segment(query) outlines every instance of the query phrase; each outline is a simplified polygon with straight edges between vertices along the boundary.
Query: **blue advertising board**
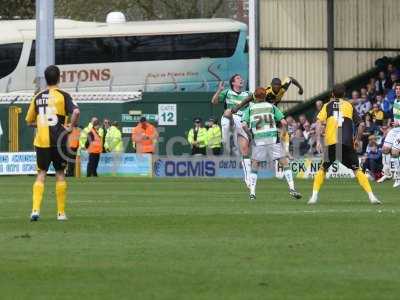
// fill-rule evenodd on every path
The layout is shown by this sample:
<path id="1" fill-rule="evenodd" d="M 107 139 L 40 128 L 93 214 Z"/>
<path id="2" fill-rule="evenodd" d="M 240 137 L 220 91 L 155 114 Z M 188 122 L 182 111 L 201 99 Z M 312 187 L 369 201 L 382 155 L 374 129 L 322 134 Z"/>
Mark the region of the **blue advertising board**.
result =
<path id="1" fill-rule="evenodd" d="M 158 156 L 154 158 L 153 171 L 154 176 L 159 177 L 208 177 L 231 178 L 242 178 L 243 174 L 242 165 L 240 159 L 229 157 L 223 157 L 219 158 L 215 157 L 176 157 Z M 275 174 L 275 163 L 271 164 L 263 164 L 259 172 L 259 178 L 272 178 Z"/>
<path id="2" fill-rule="evenodd" d="M 110 153 L 103 153 L 100 157 L 97 173 L 102 176 L 128 176 L 151 177 L 152 175 L 152 156 L 149 154 L 142 154 L 124 153 L 120 154 Z M 81 175 L 86 177 L 86 171 L 88 160 L 88 154 L 85 152 L 81 152 Z"/>

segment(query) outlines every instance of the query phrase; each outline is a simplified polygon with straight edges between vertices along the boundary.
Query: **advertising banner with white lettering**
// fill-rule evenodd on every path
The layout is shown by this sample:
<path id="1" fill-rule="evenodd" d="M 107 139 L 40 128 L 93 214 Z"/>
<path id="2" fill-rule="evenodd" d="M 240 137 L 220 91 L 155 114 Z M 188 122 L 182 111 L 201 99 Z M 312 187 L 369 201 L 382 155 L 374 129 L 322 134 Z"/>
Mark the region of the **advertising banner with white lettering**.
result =
<path id="1" fill-rule="evenodd" d="M 315 157 L 316 158 L 311 158 L 297 159 L 290 162 L 290 165 L 293 173 L 296 178 L 300 178 L 304 179 L 313 178 L 319 169 L 322 163 L 321 158 Z M 327 173 L 326 178 L 353 178 L 354 176 L 353 172 L 340 163 L 336 162 L 332 164 L 332 165 Z M 283 178 L 283 168 L 277 165 L 276 168 L 276 177 Z"/>
<path id="2" fill-rule="evenodd" d="M 127 176 L 148 177 L 152 177 L 152 156 L 149 154 L 145 154 L 123 153 L 119 154 L 113 153 L 104 153 L 100 155 L 100 159 L 98 167 L 97 172 L 99 176 Z M 87 165 L 88 161 L 88 154 L 85 152 L 81 152 L 81 175 L 86 176 Z"/>
<path id="3" fill-rule="evenodd" d="M 238 159 L 231 157 L 198 157 L 200 158 L 192 157 L 175 157 L 159 156 L 154 158 L 153 169 L 154 176 L 159 177 L 206 177 L 229 178 L 243 178 L 243 170 L 240 159 Z M 275 172 L 274 164 L 272 165 L 263 164 L 259 172 L 259 178 L 270 178 L 274 176 Z"/>
<path id="4" fill-rule="evenodd" d="M 0 175 L 28 175 L 37 173 L 36 164 L 36 152 L 21 152 L 9 153 L 5 152 L 0 154 Z M 51 164 L 48 174 L 54 173 L 54 169 Z"/>

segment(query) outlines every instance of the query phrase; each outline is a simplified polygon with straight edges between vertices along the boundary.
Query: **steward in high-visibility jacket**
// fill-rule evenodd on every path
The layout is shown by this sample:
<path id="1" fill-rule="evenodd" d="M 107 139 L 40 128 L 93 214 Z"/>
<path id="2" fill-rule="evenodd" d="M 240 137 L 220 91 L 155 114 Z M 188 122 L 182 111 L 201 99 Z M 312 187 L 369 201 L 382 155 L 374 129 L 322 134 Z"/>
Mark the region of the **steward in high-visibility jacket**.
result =
<path id="1" fill-rule="evenodd" d="M 157 141 L 158 137 L 158 133 L 155 127 L 147 121 L 145 117 L 141 117 L 139 123 L 136 127 L 132 128 L 132 132 L 131 136 L 133 145 L 136 145 L 136 153 L 155 153 L 155 145 Z"/>
<path id="2" fill-rule="evenodd" d="M 75 168 L 76 158 L 79 146 L 80 140 L 80 131 L 81 131 L 79 127 L 74 127 L 71 132 L 68 136 L 68 145 L 69 149 L 68 154 L 69 161 L 68 159 L 67 167 L 66 176 L 71 177 L 75 176 Z"/>
<path id="3" fill-rule="evenodd" d="M 123 148 L 122 135 L 121 131 L 119 130 L 117 126 L 118 125 L 115 121 L 112 126 L 107 130 L 107 134 L 106 134 L 104 147 L 107 152 L 123 152 Z"/>
<path id="4" fill-rule="evenodd" d="M 86 127 L 82 130 L 81 129 L 81 134 L 79 140 L 79 150 L 88 148 L 86 146 L 88 135 L 91 130 L 93 127 L 93 122 L 99 122 L 98 118 L 97 117 L 93 117 Z M 97 131 L 103 142 L 104 136 L 104 129 L 100 127 L 99 128 Z"/>
<path id="5" fill-rule="evenodd" d="M 92 123 L 93 127 L 88 134 L 86 145 L 85 145 L 89 154 L 89 156 L 87 168 L 87 177 L 89 177 L 93 176 L 97 177 L 97 169 L 100 158 L 100 156 L 103 150 L 103 144 L 102 139 L 99 133 L 98 132 L 99 126 L 100 124 L 98 120 Z"/>
<path id="6" fill-rule="evenodd" d="M 194 121 L 194 127 L 189 131 L 188 136 L 188 141 L 192 148 L 192 155 L 206 155 L 207 143 L 207 136 L 208 138 L 207 129 L 203 127 L 202 126 L 202 120 L 199 118 L 195 118 Z"/>
<path id="7" fill-rule="evenodd" d="M 221 154 L 222 138 L 222 134 L 221 129 L 218 124 L 217 125 L 215 119 L 211 118 L 210 117 L 209 124 L 209 128 L 207 132 L 207 141 L 208 147 L 213 151 L 211 152 L 215 155 L 219 155 Z"/>

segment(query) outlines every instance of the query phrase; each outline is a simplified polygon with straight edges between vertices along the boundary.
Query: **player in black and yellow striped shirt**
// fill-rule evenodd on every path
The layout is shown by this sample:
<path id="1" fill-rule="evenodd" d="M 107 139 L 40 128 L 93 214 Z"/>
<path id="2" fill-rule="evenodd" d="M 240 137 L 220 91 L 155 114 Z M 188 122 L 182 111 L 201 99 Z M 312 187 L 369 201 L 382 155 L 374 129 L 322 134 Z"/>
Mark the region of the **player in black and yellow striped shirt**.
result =
<path id="1" fill-rule="evenodd" d="M 289 88 L 291 84 L 293 84 L 298 87 L 299 91 L 298 91 L 301 96 L 303 93 L 303 89 L 299 82 L 294 78 L 292 77 L 286 77 L 283 82 L 278 78 L 273 78 L 270 85 L 266 87 L 265 86 L 266 92 L 266 101 L 267 101 L 275 105 L 277 105 L 282 99 L 282 98 Z"/>
<path id="2" fill-rule="evenodd" d="M 340 161 L 343 165 L 352 170 L 359 183 L 368 195 L 369 199 L 372 204 L 379 204 L 381 203 L 372 192 L 371 187 L 365 174 L 360 170 L 359 165 L 358 157 L 355 151 L 353 143 L 354 133 L 354 128 L 358 127 L 357 138 L 358 143 L 361 138 L 364 126 L 351 103 L 343 99 L 345 93 L 345 89 L 344 85 L 340 84 L 334 87 L 331 100 L 323 106 L 317 117 L 317 150 L 322 153 L 321 139 L 322 129 L 322 124 L 325 123 L 325 143 L 324 160 L 321 168 L 317 173 L 314 179 L 313 192 L 308 204 L 315 204 L 318 200 L 318 193 L 324 181 L 327 172 L 329 168 L 336 160 Z"/>
<path id="3" fill-rule="evenodd" d="M 45 73 L 45 77 L 48 88 L 34 96 L 27 112 L 26 121 L 29 126 L 37 128 L 34 143 L 37 159 L 38 174 L 35 182 L 33 186 L 33 205 L 31 217 L 31 221 L 38 221 L 40 214 L 40 208 L 44 191 L 44 184 L 46 175 L 51 162 L 56 172 L 56 195 L 58 212 L 57 217 L 58 220 L 66 220 L 65 209 L 65 200 L 67 187 L 64 174 L 64 170 L 66 166 L 67 152 L 67 141 L 69 132 L 77 125 L 79 114 L 79 108 L 74 102 L 69 94 L 61 90 L 57 87 L 60 77 L 60 70 L 53 65 L 46 68 Z M 65 127 L 65 123 L 67 115 L 71 115 L 70 127 Z"/>

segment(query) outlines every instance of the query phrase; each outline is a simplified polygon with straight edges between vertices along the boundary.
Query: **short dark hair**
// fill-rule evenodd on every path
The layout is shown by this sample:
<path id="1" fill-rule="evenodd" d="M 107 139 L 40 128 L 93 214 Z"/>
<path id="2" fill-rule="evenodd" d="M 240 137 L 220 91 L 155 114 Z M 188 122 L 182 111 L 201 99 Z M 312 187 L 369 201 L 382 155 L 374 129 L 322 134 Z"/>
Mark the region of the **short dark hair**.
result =
<path id="1" fill-rule="evenodd" d="M 60 77 L 60 71 L 58 67 L 54 65 L 51 65 L 46 68 L 44 73 L 47 85 L 55 85 L 59 83 Z"/>
<path id="2" fill-rule="evenodd" d="M 334 97 L 337 98 L 343 98 L 345 95 L 346 89 L 344 84 L 337 84 L 333 87 L 333 91 L 332 92 Z"/>
<path id="3" fill-rule="evenodd" d="M 278 78 L 273 78 L 271 81 L 271 85 L 282 85 L 282 83 L 280 79 Z"/>
<path id="4" fill-rule="evenodd" d="M 233 88 L 233 83 L 235 79 L 237 76 L 241 76 L 241 75 L 237 73 L 235 74 L 231 77 L 229 81 L 230 87 L 232 90 Z"/>

